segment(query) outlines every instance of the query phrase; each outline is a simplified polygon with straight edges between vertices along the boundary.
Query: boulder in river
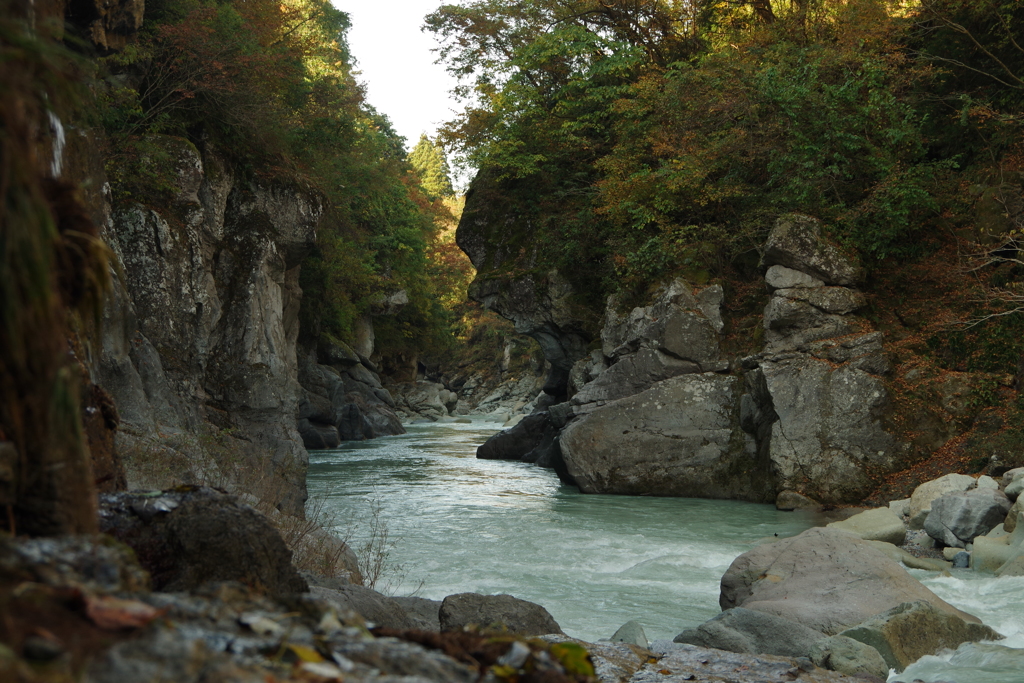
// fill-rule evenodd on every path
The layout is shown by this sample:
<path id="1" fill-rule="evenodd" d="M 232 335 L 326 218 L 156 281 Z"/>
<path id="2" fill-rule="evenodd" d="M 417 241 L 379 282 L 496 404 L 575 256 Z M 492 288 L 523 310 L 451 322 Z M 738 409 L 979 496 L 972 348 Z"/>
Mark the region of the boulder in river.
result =
<path id="1" fill-rule="evenodd" d="M 871 543 L 834 529 L 812 528 L 797 536 L 758 547 L 737 557 L 721 579 L 720 604 L 723 610 L 739 607 L 767 612 L 831 635 L 861 623 L 899 603 L 921 600 L 931 603 L 940 610 L 974 623 L 980 623 L 978 619 L 949 605 L 908 574 L 901 566 L 873 547 Z"/>
<path id="2" fill-rule="evenodd" d="M 693 629 L 685 630 L 674 638 L 674 642 L 709 647 L 732 652 L 755 654 L 766 654 L 797 657 L 807 656 L 815 643 L 827 637 L 819 631 L 769 613 L 742 608 L 733 608 L 724 611 L 710 620 Z"/>
<path id="3" fill-rule="evenodd" d="M 1004 520 L 1012 504 L 1003 493 L 992 489 L 973 489 L 973 490 L 948 494 L 941 497 L 932 502 L 931 510 L 926 518 L 924 525 L 925 530 L 931 537 L 947 546 L 964 547 L 978 536 L 986 533 Z"/>
<path id="4" fill-rule="evenodd" d="M 845 630 L 840 634 L 870 645 L 880 653 L 888 666 L 900 671 L 921 657 L 946 649 L 955 649 L 964 642 L 1002 639 L 1002 636 L 989 627 L 979 623 L 971 623 L 926 601 L 916 601 L 903 603 L 852 628 Z"/>
<path id="5" fill-rule="evenodd" d="M 868 510 L 841 521 L 829 523 L 827 526 L 852 533 L 865 540 L 883 541 L 897 546 L 902 545 L 906 537 L 906 529 L 900 517 L 888 507 Z"/>
<path id="6" fill-rule="evenodd" d="M 743 380 L 737 377 L 710 373 L 683 375 L 659 382 L 644 392 L 612 402 L 570 423 L 560 435 L 559 442 L 566 467 L 583 492 L 741 499 L 764 501 L 774 498 L 774 486 L 766 464 L 760 460 L 752 438 L 741 430 L 738 409 Z"/>
<path id="7" fill-rule="evenodd" d="M 932 505 L 933 501 L 949 493 L 964 491 L 974 487 L 976 480 L 966 475 L 952 473 L 924 483 L 915 488 L 910 500 L 909 517 L 909 528 L 914 529 L 922 529 Z"/>
<path id="8" fill-rule="evenodd" d="M 442 631 L 459 631 L 472 624 L 485 629 L 494 628 L 503 629 L 512 634 L 527 636 L 535 636 L 562 632 L 561 628 L 546 609 L 540 605 L 505 594 L 497 595 L 482 595 L 474 593 L 462 593 L 446 597 L 442 603 L 439 612 L 440 627 Z"/>

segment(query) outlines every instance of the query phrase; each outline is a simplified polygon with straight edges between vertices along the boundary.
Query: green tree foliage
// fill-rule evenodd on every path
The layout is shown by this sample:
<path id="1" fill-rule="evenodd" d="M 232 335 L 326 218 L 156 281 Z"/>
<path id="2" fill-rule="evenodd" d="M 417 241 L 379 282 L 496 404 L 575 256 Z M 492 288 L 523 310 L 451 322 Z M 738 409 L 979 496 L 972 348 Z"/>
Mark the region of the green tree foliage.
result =
<path id="1" fill-rule="evenodd" d="M 324 196 L 326 209 L 315 251 L 304 263 L 301 284 L 305 293 L 302 315 L 303 333 L 310 342 L 322 337 L 351 341 L 354 321 L 372 312 L 375 297 L 404 289 L 411 299 L 393 326 L 386 322 L 377 337 L 382 352 L 414 344 L 433 348 L 445 342 L 447 323 L 425 255 L 438 230 L 435 219 L 446 210 L 423 191 L 406 157 L 405 140 L 396 134 L 387 118 L 365 103 L 363 89 L 355 79 L 345 36 L 350 20 L 326 0 L 160 0 L 147 6 L 147 23 L 139 43 L 105 61 L 109 71 L 104 120 L 119 154 L 111 161 L 112 176 L 122 179 L 121 193 L 146 202 L 159 199 L 159 180 L 132 173 L 132 159 L 147 153 L 147 134 L 162 133 L 183 136 L 228 156 L 243 174 L 307 182 Z"/>
<path id="2" fill-rule="evenodd" d="M 935 103 L 936 83 L 945 81 L 952 97 L 963 97 L 965 81 L 948 70 L 954 66 L 988 72 L 1002 80 L 1001 88 L 1015 89 L 1019 54 L 1013 31 L 1019 20 L 1017 3 L 973 3 L 957 0 L 928 1 L 915 10 L 887 0 L 812 0 L 734 3 L 694 0 L 639 0 L 611 3 L 588 0 L 481 1 L 439 8 L 426 22 L 442 42 L 441 56 L 462 80 L 467 110 L 444 130 L 443 142 L 489 173 L 537 227 L 544 260 L 575 278 L 587 273 L 602 292 L 646 287 L 652 280 L 686 271 L 699 279 L 761 242 L 775 215 L 796 210 L 823 218 L 836 237 L 871 259 L 914 256 L 929 220 L 937 216 L 953 170 L 964 162 L 964 144 L 940 146 L 940 128 L 951 136 L 950 103 Z"/>
<path id="3" fill-rule="evenodd" d="M 429 198 L 436 199 L 454 196 L 455 192 L 452 186 L 450 169 L 442 149 L 428 138 L 425 134 L 422 134 L 417 144 L 413 149 L 408 158 L 409 162 L 419 174 L 421 185 Z"/>

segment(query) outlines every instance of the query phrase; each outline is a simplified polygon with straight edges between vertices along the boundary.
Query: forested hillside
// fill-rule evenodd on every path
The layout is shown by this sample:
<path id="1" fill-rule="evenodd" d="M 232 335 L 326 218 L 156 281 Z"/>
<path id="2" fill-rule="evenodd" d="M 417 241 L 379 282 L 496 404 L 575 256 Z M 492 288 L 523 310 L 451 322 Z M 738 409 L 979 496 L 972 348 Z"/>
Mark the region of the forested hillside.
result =
<path id="1" fill-rule="evenodd" d="M 864 269 L 865 320 L 886 333 L 887 352 L 897 366 L 887 383 L 899 407 L 890 427 L 928 452 L 942 445 L 965 460 L 941 467 L 976 467 L 1019 450 L 1023 273 L 1020 257 L 1024 51 L 1019 40 L 1024 9 L 1019 3 L 946 1 L 800 0 L 772 2 L 535 0 L 526 2 L 482 1 L 440 7 L 426 21 L 441 43 L 440 56 L 461 80 L 467 108 L 443 130 L 442 141 L 480 172 L 469 194 L 460 240 L 480 270 L 471 292 L 533 332 L 562 371 L 560 385 L 599 334 L 606 297 L 615 293 L 620 311 L 648 301 L 655 287 L 677 276 L 698 287 L 721 282 L 729 321 L 723 342 L 736 354 L 756 353 L 764 340 L 760 314 L 768 300 L 758 268 L 766 238 L 778 217 L 796 212 L 819 219 L 829 239 Z M 565 291 L 564 279 L 573 290 L 544 319 L 522 291 Z M 988 435 L 968 448 L 961 442 L 979 428 Z"/>

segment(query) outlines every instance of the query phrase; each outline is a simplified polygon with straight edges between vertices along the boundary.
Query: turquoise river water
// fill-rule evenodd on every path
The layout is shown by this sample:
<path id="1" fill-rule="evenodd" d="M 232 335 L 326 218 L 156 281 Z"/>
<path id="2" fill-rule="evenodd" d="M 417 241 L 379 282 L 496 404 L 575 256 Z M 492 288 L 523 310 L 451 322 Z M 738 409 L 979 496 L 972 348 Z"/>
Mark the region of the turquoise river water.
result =
<path id="1" fill-rule="evenodd" d="M 366 543 L 375 514 L 387 529 L 388 568 L 375 587 L 387 593 L 441 599 L 456 592 L 506 593 L 544 605 L 568 635 L 591 641 L 607 638 L 627 620 L 639 620 L 649 639 L 667 639 L 718 614 L 719 580 L 734 558 L 765 537 L 794 535 L 816 523 L 811 514 L 777 512 L 774 507 L 731 501 L 591 495 L 561 485 L 552 471 L 521 463 L 475 459 L 475 448 L 497 429 L 493 423 L 410 425 L 405 435 L 348 443 L 337 449 L 311 453 L 308 483 L 311 500 L 321 499 L 337 530 L 356 548 Z M 999 645 L 966 646 L 951 655 L 927 658 L 889 680 L 962 683 L 1024 683 L 1024 643 L 1024 579 L 979 577 L 967 570 L 951 577 L 915 570 L 915 575 L 944 599 L 977 616 L 1009 637 Z"/>

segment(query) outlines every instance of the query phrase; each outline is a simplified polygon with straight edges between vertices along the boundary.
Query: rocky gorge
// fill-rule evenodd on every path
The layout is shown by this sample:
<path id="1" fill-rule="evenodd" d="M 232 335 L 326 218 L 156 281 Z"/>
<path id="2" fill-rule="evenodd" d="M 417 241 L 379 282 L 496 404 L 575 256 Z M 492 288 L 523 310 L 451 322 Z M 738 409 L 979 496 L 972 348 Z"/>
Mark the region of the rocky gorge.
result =
<path id="1" fill-rule="evenodd" d="M 43 286 L 63 292 L 50 309 L 72 310 L 98 271 L 111 281 L 93 327 L 78 308 L 41 333 L 26 324 L 29 354 L 11 364 L 5 327 L 0 435 L 0 495 L 7 530 L 0 540 L 0 677 L 16 681 L 546 681 L 846 681 L 883 679 L 927 655 L 1002 636 L 925 588 L 904 567 L 937 571 L 967 567 L 1005 577 L 1024 576 L 1023 471 L 1003 438 L 1009 418 L 981 399 L 1017 381 L 981 373 L 934 373 L 924 351 L 902 349 L 855 253 L 831 240 L 820 220 L 800 214 L 780 214 L 757 253 L 754 314 L 734 306 L 740 284 L 694 276 L 653 283 L 644 302 L 614 294 L 597 314 L 573 279 L 537 260 L 538 226 L 518 216 L 485 169 L 475 180 L 456 238 L 478 271 L 469 294 L 535 341 L 540 355 L 513 369 L 510 342 L 489 373 L 439 363 L 390 372 L 375 349 L 374 326 L 410 304 L 401 287 L 371 293 L 348 341 L 303 334 L 301 271 L 330 210 L 330 200 L 298 174 L 255 172 L 207 136 L 153 132 L 138 136 L 143 153 L 126 168 L 110 162 L 103 132 L 57 119 L 29 141 L 39 147 L 39 197 L 56 234 L 44 243 L 57 254 Z M 360 560 L 346 542 L 320 529 L 307 507 L 307 452 L 402 433 L 411 421 L 470 421 L 470 415 L 508 427 L 478 448 L 478 457 L 535 463 L 587 494 L 717 498 L 773 504 L 782 510 L 885 504 L 791 538 L 770 538 L 736 558 L 721 582 L 720 615 L 667 641 L 649 642 L 637 623 L 626 624 L 606 642 L 582 642 L 566 634 L 544 607 L 507 595 L 452 594 L 443 600 L 386 596 L 364 585 Z M 142 2 L 21 5 L 30 22 L 65 18 L 108 57 L 129 45 L 144 20 Z M 929 475 L 955 450 L 981 463 L 968 474 Z M 142 196 L 126 190 L 125 174 L 148 178 L 159 191 Z M 53 348 L 56 367 L 37 373 L 37 361 Z M 50 427 L 32 451 L 23 433 Z"/>

